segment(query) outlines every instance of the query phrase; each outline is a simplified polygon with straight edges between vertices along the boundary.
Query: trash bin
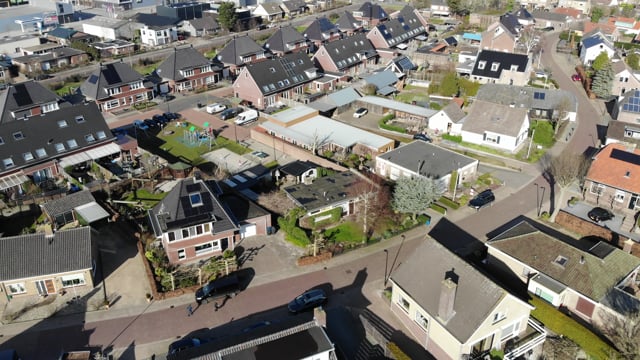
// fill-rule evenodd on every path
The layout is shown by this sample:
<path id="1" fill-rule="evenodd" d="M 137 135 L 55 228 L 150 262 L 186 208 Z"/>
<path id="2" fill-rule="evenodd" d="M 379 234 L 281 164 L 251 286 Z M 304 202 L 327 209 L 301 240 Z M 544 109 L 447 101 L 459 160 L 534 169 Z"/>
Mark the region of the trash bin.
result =
<path id="1" fill-rule="evenodd" d="M 198 108 L 202 108 L 204 105 L 200 102 L 198 102 L 197 105 Z"/>
<path id="2" fill-rule="evenodd" d="M 431 222 L 431 218 L 430 216 L 426 216 L 425 225 L 425 226 L 429 226 Z"/>

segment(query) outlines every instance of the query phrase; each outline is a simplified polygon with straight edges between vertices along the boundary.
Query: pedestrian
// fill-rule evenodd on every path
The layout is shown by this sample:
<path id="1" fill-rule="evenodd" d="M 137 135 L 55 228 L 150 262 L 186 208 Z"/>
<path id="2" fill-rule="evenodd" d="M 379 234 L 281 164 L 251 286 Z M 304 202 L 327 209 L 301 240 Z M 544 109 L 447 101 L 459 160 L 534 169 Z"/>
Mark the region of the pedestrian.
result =
<path id="1" fill-rule="evenodd" d="M 217 301 L 214 303 L 214 311 L 217 312 L 220 307 L 220 306 Z"/>
<path id="2" fill-rule="evenodd" d="M 193 313 L 193 308 L 191 304 L 189 306 L 188 304 L 187 311 L 187 316 L 190 317 Z"/>

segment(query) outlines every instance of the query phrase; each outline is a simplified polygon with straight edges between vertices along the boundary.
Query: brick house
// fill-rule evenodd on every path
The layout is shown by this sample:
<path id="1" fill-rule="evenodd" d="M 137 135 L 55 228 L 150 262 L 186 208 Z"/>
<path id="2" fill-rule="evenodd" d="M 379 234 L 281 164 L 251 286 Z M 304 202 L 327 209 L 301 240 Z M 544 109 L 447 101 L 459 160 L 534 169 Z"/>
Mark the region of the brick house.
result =
<path id="1" fill-rule="evenodd" d="M 518 54 L 489 50 L 482 50 L 478 55 L 471 73 L 471 79 L 480 83 L 492 83 L 522 86 L 526 85 L 529 81 L 531 75 L 532 67 L 531 59 L 526 54 Z"/>
<path id="2" fill-rule="evenodd" d="M 308 43 L 304 36 L 291 26 L 285 26 L 279 28 L 266 42 L 264 46 L 275 55 L 282 56 L 288 53 L 303 52 L 307 52 L 308 48 Z"/>
<path id="3" fill-rule="evenodd" d="M 125 63 L 121 60 L 113 63 L 105 64 L 99 64 L 97 68 L 80 87 L 80 91 L 84 95 L 86 99 L 95 101 L 102 112 L 126 109 L 137 103 L 143 103 L 153 99 L 153 84 L 145 79 L 142 75 L 132 68 L 128 63 Z"/>
<path id="4" fill-rule="evenodd" d="M 135 50 L 135 43 L 123 40 L 112 40 L 114 41 L 100 42 L 95 42 L 90 45 L 97 49 L 100 53 L 101 58 L 108 58 L 113 57 L 119 55 L 131 55 Z"/>
<path id="5" fill-rule="evenodd" d="M 262 109 L 280 102 L 300 98 L 313 80 L 319 77 L 315 67 L 307 55 L 303 53 L 292 53 L 276 59 L 271 59 L 257 63 L 248 65 L 243 68 L 233 84 L 234 96 Z"/>
<path id="6" fill-rule="evenodd" d="M 506 21 L 501 18 L 500 20 L 495 22 L 488 27 L 487 30 L 483 31 L 481 35 L 480 49 L 487 50 L 491 50 L 505 52 L 514 52 L 518 41 L 519 26 Z"/>
<path id="7" fill-rule="evenodd" d="M 355 35 L 324 44 L 315 53 L 312 58 L 315 64 L 325 72 L 333 72 L 357 74 L 371 67 L 377 63 L 378 54 L 371 42 L 367 39 L 365 34 L 355 34 Z"/>
<path id="8" fill-rule="evenodd" d="M 234 37 L 217 55 L 217 59 L 226 66 L 228 66 L 230 71 L 234 74 L 238 74 L 244 65 L 263 61 L 268 58 L 266 50 L 259 45 L 252 38 L 248 36 Z"/>
<path id="9" fill-rule="evenodd" d="M 236 242 L 247 236 L 252 236 L 258 234 L 266 234 L 267 227 L 271 226 L 270 214 L 255 205 L 249 201 L 236 195 L 226 203 L 221 197 L 222 193 L 218 183 L 191 178 L 181 180 L 148 214 L 149 220 L 155 236 L 164 248 L 170 263 L 174 264 L 209 258 L 214 255 L 222 253 L 226 249 L 234 250 Z M 232 209 L 237 209 L 232 214 Z"/>
<path id="10" fill-rule="evenodd" d="M 319 17 L 314 20 L 305 30 L 303 34 L 306 38 L 314 44 L 316 48 L 320 46 L 324 43 L 334 41 L 341 38 L 341 33 L 339 29 L 328 18 L 324 17 Z"/>
<path id="11" fill-rule="evenodd" d="M 367 37 L 372 43 L 376 49 L 407 48 L 406 43 L 418 36 L 423 35 L 426 31 L 426 20 L 413 8 L 407 5 L 401 9 L 393 19 L 384 22 L 376 25 L 367 33 Z"/>
<path id="12" fill-rule="evenodd" d="M 199 87 L 203 87 L 218 82 L 221 78 L 221 69 L 215 66 L 203 55 L 190 45 L 189 47 L 175 48 L 173 52 L 159 65 L 155 72 L 165 82 L 159 86 L 160 93 L 190 91 Z"/>
<path id="13" fill-rule="evenodd" d="M 49 45 L 44 43 L 43 45 L 29 48 L 22 49 L 23 56 L 20 56 L 12 58 L 13 65 L 17 66 L 20 73 L 29 73 L 43 71 L 47 71 L 70 65 L 79 65 L 88 62 L 88 56 L 86 52 L 72 48 L 66 47 L 56 44 Z"/>
<path id="14" fill-rule="evenodd" d="M 358 33 L 363 31 L 363 27 L 361 21 L 355 19 L 351 12 L 344 11 L 337 20 L 335 24 L 336 26 L 344 35 L 349 36 L 353 35 L 354 33 Z"/>
<path id="15" fill-rule="evenodd" d="M 369 29 L 389 19 L 389 16 L 383 8 L 378 3 L 364 2 L 358 10 L 353 11 L 353 16 L 357 21 L 361 22 L 362 26 Z"/>
<path id="16" fill-rule="evenodd" d="M 612 88 L 611 95 L 618 96 L 624 95 L 627 91 L 640 88 L 640 81 L 634 75 L 632 71 L 627 64 L 623 61 L 617 61 L 612 63 L 612 67 L 614 72 L 613 86 Z"/>

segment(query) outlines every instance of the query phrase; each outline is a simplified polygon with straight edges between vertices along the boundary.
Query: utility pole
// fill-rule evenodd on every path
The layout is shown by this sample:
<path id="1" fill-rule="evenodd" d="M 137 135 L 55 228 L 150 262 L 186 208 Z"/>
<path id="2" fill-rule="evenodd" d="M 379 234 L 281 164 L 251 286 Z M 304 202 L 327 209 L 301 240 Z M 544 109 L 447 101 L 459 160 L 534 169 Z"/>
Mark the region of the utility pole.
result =
<path id="1" fill-rule="evenodd" d="M 527 155 L 527 159 L 529 159 L 530 155 L 531 147 L 533 143 L 534 139 L 535 131 L 535 127 L 532 132 L 532 134 L 530 142 L 528 148 Z"/>

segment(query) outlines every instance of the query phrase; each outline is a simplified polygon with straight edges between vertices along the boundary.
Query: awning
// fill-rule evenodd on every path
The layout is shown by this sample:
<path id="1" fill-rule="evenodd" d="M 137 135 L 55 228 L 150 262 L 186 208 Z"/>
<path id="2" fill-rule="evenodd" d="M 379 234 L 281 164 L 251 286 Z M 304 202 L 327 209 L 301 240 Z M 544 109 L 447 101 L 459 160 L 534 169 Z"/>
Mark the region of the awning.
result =
<path id="1" fill-rule="evenodd" d="M 114 154 L 120 154 L 120 148 L 117 144 L 113 143 L 109 143 L 86 151 L 86 153 L 91 159 L 95 160 Z"/>
<path id="2" fill-rule="evenodd" d="M 383 87 L 378 90 L 377 89 L 377 93 L 384 96 L 389 95 L 395 92 L 396 90 L 396 88 L 392 86 L 386 86 L 384 87 Z"/>
<path id="3" fill-rule="evenodd" d="M 78 214 L 80 216 L 89 223 L 91 223 L 108 217 L 109 213 L 103 209 L 100 205 L 95 202 L 90 202 L 90 203 L 76 207 L 75 210 Z"/>
<path id="4" fill-rule="evenodd" d="M 76 154 L 62 158 L 61 159 L 59 163 L 60 167 L 64 168 L 92 160 L 86 152 L 81 152 Z"/>
<path id="5" fill-rule="evenodd" d="M 5 176 L 0 178 L 0 190 L 3 190 L 8 189 L 21 184 L 25 182 L 29 181 L 29 178 L 22 173 L 20 172 L 21 173 L 17 173 Z"/>

